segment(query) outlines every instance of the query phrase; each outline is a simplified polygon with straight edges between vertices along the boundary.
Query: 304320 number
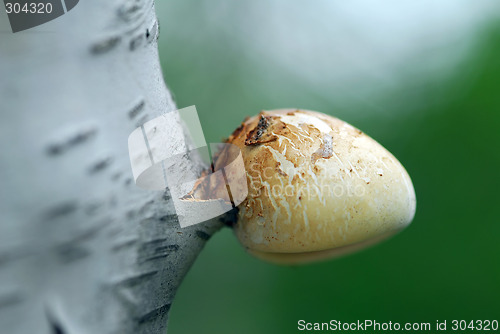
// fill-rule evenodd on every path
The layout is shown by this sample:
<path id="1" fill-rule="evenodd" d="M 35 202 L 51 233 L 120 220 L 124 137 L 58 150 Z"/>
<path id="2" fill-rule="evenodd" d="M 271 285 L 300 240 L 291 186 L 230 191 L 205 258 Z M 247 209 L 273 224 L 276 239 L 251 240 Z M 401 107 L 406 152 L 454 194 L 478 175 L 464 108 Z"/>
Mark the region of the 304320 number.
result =
<path id="1" fill-rule="evenodd" d="M 460 320 L 452 320 L 452 330 L 458 330 L 462 331 L 469 330 L 487 331 L 491 330 L 494 331 L 498 330 L 499 326 L 498 320 L 474 320 L 470 321 Z"/>
<path id="2" fill-rule="evenodd" d="M 12 13 L 17 14 L 21 13 L 32 14 L 48 14 L 52 13 L 53 8 L 51 3 L 26 3 L 23 5 L 13 2 L 15 3 L 5 3 L 6 11 L 8 15 Z"/>

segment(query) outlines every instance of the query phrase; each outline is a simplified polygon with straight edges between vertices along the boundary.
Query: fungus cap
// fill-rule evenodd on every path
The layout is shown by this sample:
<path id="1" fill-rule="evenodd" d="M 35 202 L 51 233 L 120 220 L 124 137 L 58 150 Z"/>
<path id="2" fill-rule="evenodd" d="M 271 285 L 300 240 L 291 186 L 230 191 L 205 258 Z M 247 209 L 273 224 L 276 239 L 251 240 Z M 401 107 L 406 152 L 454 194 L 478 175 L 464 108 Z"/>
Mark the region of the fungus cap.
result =
<path id="1" fill-rule="evenodd" d="M 234 232 L 241 243 L 252 254 L 262 259 L 279 263 L 301 263 L 333 257 L 357 250 L 384 239 L 406 227 L 413 219 L 416 206 L 415 192 L 410 178 L 403 166 L 392 154 L 370 137 L 347 123 L 329 115 L 306 110 L 282 109 L 261 112 L 258 116 L 246 119 L 236 131 L 229 137 L 228 142 L 239 147 L 242 153 L 247 176 L 248 196 L 239 206 L 238 219 L 234 227 Z"/>

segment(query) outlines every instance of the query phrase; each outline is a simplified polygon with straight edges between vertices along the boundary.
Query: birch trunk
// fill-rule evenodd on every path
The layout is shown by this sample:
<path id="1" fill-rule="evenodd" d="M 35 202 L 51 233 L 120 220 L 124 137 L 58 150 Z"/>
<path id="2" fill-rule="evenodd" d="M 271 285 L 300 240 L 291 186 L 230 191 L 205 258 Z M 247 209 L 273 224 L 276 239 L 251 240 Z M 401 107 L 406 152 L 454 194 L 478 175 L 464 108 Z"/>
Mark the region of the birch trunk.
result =
<path id="1" fill-rule="evenodd" d="M 92 333 L 164 333 L 169 310 L 177 288 L 206 241 L 222 225 L 211 222 L 180 229 L 168 192 L 144 191 L 134 185 L 127 148 L 127 136 L 145 121 L 176 108 L 163 80 L 158 57 L 157 39 L 159 31 L 153 0 L 85 0 L 60 18 L 33 29 L 12 35 L 4 10 L 0 17 L 0 98 L 1 104 L 0 143 L 0 333 L 62 333 L 69 334 Z M 181 134 L 179 124 L 172 124 L 174 135 Z"/>

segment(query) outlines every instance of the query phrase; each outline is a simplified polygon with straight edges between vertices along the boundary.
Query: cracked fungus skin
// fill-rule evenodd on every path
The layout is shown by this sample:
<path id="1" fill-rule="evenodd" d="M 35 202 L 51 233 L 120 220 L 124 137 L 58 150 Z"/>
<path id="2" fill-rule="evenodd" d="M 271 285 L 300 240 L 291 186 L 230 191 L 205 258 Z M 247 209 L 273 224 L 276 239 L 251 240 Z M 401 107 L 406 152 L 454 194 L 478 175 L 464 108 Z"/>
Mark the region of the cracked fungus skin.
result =
<path id="1" fill-rule="evenodd" d="M 239 206 L 238 219 L 233 232 L 250 253 L 267 261 L 288 264 L 309 262 L 337 256 L 363 248 L 400 231 L 412 221 L 416 206 L 416 198 L 411 180 L 405 169 L 394 156 L 374 140 L 349 124 L 331 116 L 311 111 L 291 109 L 283 110 L 263 111 L 257 116 L 248 119 L 229 137 L 228 142 L 236 145 L 241 149 L 245 165 L 248 187 L 248 197 Z"/>

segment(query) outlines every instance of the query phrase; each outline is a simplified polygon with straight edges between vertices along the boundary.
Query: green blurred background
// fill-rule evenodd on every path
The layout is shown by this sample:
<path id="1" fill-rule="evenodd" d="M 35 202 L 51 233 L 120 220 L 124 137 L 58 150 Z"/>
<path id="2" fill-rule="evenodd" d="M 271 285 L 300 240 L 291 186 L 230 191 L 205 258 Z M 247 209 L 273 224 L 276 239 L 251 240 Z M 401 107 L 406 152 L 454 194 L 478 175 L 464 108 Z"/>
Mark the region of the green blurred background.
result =
<path id="1" fill-rule="evenodd" d="M 431 322 L 449 320 L 500 319 L 500 220 L 498 215 L 500 178 L 500 7 L 499 1 L 392 1 L 204 0 L 171 0 L 156 2 L 161 26 L 160 55 L 166 81 L 175 96 L 178 107 L 197 105 L 207 141 L 216 142 L 230 134 L 245 117 L 266 109 L 293 107 L 315 110 L 336 116 L 363 130 L 389 149 L 404 165 L 412 178 L 417 193 L 417 213 L 414 221 L 407 230 L 390 240 L 367 250 L 337 260 L 299 267 L 279 267 L 259 261 L 246 254 L 228 228 L 215 235 L 209 242 L 183 283 L 171 311 L 168 333 L 295 333 L 300 318 L 310 322 L 325 322 L 335 319 L 345 322 L 367 319 L 398 322 Z"/>

